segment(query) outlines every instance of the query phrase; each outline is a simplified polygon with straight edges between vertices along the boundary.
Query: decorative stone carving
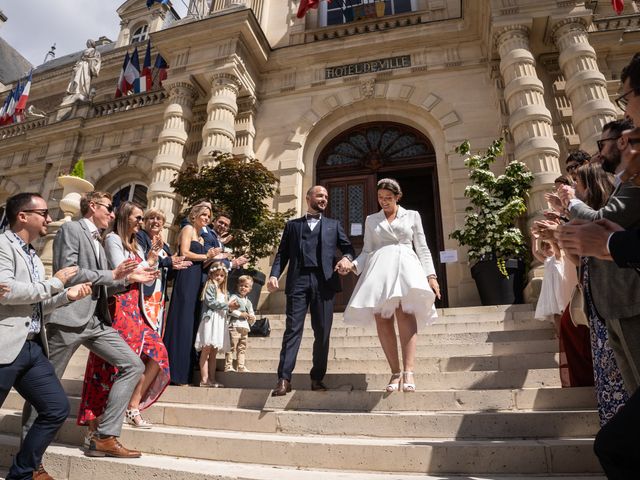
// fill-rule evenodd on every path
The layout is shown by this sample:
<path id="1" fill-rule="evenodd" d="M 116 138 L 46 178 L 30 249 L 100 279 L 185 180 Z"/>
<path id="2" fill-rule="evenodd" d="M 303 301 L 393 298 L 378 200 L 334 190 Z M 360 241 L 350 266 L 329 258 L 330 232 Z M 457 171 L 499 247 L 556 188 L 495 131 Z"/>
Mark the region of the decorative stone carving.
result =
<path id="1" fill-rule="evenodd" d="M 363 97 L 366 98 L 370 98 L 374 96 L 375 90 L 375 78 L 368 78 L 370 79 L 363 80 L 360 85 L 360 91 Z"/>

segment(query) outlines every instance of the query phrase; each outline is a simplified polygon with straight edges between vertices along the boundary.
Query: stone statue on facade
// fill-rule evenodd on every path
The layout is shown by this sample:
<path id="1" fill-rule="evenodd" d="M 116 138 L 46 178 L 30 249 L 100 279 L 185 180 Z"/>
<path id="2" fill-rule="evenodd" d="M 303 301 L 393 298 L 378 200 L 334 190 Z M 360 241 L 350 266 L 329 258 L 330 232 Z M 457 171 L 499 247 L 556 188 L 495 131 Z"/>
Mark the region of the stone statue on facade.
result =
<path id="1" fill-rule="evenodd" d="M 66 90 L 67 95 L 65 97 L 62 104 L 64 105 L 75 102 L 77 100 L 89 100 L 91 89 L 91 84 L 92 78 L 97 77 L 99 73 L 101 65 L 101 56 L 96 47 L 96 43 L 90 39 L 86 42 L 87 48 L 82 54 L 81 58 L 77 61 L 73 69 L 72 76 Z"/>
<path id="2" fill-rule="evenodd" d="M 98 76 L 101 66 L 101 56 L 96 47 L 96 42 L 89 38 L 86 44 L 87 48 L 83 52 L 81 57 L 73 67 L 72 76 L 66 90 L 66 94 L 60 106 L 62 108 L 58 111 L 57 120 L 61 120 L 68 117 L 71 112 L 71 106 L 78 101 L 86 102 L 91 100 L 95 94 L 95 89 L 90 88 L 92 79 Z"/>

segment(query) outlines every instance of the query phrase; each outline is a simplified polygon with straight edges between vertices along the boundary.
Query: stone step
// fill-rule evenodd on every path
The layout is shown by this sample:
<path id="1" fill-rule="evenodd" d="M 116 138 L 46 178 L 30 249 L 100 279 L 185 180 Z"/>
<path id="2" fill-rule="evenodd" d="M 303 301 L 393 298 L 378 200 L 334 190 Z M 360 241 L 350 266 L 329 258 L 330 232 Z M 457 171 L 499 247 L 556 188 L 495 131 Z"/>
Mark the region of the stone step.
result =
<path id="1" fill-rule="evenodd" d="M 332 470 L 311 470 L 254 464 L 202 460 L 146 454 L 138 459 L 127 460 L 85 457 L 78 448 L 55 444 L 48 449 L 44 461 L 47 469 L 55 478 L 73 480 L 99 479 L 122 480 L 156 480 L 160 479 L 183 480 L 273 480 L 325 480 L 329 478 L 333 480 L 442 480 L 442 476 L 432 476 L 424 474 L 415 474 L 348 472 Z M 539 480 L 557 480 L 558 476 L 537 476 L 533 477 L 493 475 L 447 476 L 447 480 L 524 480 L 528 478 Z M 17 449 L 18 443 L 16 437 L 0 436 L 0 465 L 9 465 L 10 456 Z M 562 480 L 605 480 L 604 476 L 562 476 Z M 0 478 L 4 478 L 5 471 L 0 470 Z"/>
<path id="2" fill-rule="evenodd" d="M 554 327 L 550 322 L 536 320 L 532 317 L 523 319 L 505 319 L 497 318 L 480 320 L 475 317 L 464 318 L 456 317 L 460 319 L 455 322 L 443 322 L 437 321 L 432 325 L 420 329 L 421 334 L 463 333 L 470 332 L 501 331 L 507 331 L 529 329 L 550 329 Z M 332 335 L 339 336 L 376 335 L 375 323 L 367 327 L 347 325 L 340 321 L 334 321 L 332 328 Z M 285 326 L 284 319 L 280 320 L 272 320 L 269 318 L 272 335 L 277 334 L 281 336 Z M 311 329 L 311 321 L 305 322 L 305 330 Z"/>
<path id="3" fill-rule="evenodd" d="M 308 390 L 295 390 L 285 397 L 272 397 L 269 389 L 235 388 L 213 389 L 194 387 L 169 386 L 161 398 L 163 402 L 186 405 L 206 405 L 214 407 L 227 407 L 272 410 L 284 409 L 301 411 L 305 410 L 326 411 L 373 412 L 433 411 L 538 411 L 574 409 L 583 410 L 592 410 L 597 406 L 593 387 L 569 388 L 554 387 L 542 388 L 479 390 L 443 390 L 419 391 L 412 394 L 395 393 L 391 394 L 381 391 L 342 391 L 335 390 L 321 393 Z M 64 379 L 63 384 L 70 397 L 73 415 L 77 412 L 82 386 L 82 381 Z M 11 391 L 2 407 L 17 411 L 22 408 L 23 400 L 17 392 Z"/>
<path id="4" fill-rule="evenodd" d="M 496 439 L 521 438 L 524 431 L 530 438 L 591 437 L 599 430 L 598 414 L 593 410 L 532 412 L 367 412 L 331 412 L 224 408 L 205 405 L 184 405 L 159 402 L 145 412 L 144 417 L 156 426 L 188 427 L 205 429 L 300 435 L 313 435 L 356 436 L 365 434 L 369 437 L 413 437 L 471 439 Z M 22 410 L 2 409 L 0 413 L 0 430 L 5 433 L 19 434 Z M 75 429 L 75 416 L 68 420 L 74 437 L 58 436 L 60 440 L 67 443 L 81 440 L 83 429 Z"/>
<path id="5" fill-rule="evenodd" d="M 124 445 L 147 453 L 201 459 L 276 465 L 311 469 L 364 470 L 371 472 L 395 472 L 401 467 L 403 473 L 500 473 L 504 474 L 563 473 L 600 473 L 601 469 L 593 451 L 593 438 L 550 439 L 468 440 L 436 439 L 421 437 L 385 438 L 332 436 L 277 434 L 157 426 L 150 431 L 124 427 L 121 440 Z M 81 429 L 69 424 L 75 444 L 79 444 Z M 67 427 L 59 432 L 63 439 L 67 437 Z"/>
<path id="6" fill-rule="evenodd" d="M 547 386 L 561 386 L 557 367 L 548 369 L 527 369 L 503 371 L 486 371 L 478 372 L 474 371 L 433 373 L 415 373 L 415 381 L 418 390 L 467 389 L 526 388 L 541 388 Z M 371 373 L 328 373 L 324 380 L 329 389 L 338 390 L 384 390 L 390 377 L 389 373 L 381 374 Z M 277 379 L 274 369 L 274 373 L 253 373 L 217 372 L 216 379 L 227 387 L 236 388 L 250 388 L 269 389 L 275 386 Z M 298 389 L 310 389 L 310 382 L 308 374 L 294 373 L 292 380 L 292 386 Z"/>
<path id="7" fill-rule="evenodd" d="M 275 434 L 158 426 L 146 431 L 125 426 L 121 438 L 124 445 L 147 453 L 212 460 L 233 461 L 316 469 L 365 470 L 373 472 L 396 471 L 398 458 L 404 458 L 403 473 L 597 473 L 601 470 L 592 450 L 592 439 L 511 439 L 507 442 L 492 440 L 465 440 L 437 439 L 421 437 L 381 438 L 299 434 Z M 60 442 L 78 445 L 81 441 L 83 431 L 68 421 L 59 432 Z"/>

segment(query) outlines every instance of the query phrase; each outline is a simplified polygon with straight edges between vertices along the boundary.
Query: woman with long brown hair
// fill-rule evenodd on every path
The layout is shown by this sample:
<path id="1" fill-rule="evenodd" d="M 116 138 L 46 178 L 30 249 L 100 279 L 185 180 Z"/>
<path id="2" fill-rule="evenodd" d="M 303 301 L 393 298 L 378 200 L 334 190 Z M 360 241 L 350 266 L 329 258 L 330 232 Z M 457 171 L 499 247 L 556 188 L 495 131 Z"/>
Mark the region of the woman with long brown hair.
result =
<path id="1" fill-rule="evenodd" d="M 147 325 L 141 312 L 139 299 L 141 284 L 131 283 L 123 290 L 109 297 L 109 308 L 112 320 L 112 327 L 117 330 L 127 343 L 145 362 L 145 370 L 131 398 L 126 414 L 127 420 L 132 426 L 140 428 L 150 428 L 151 424 L 142 418 L 140 411 L 146 409 L 158 399 L 170 381 L 168 355 L 162 340 L 156 332 Z M 143 265 L 143 259 L 136 240 L 136 235 L 140 228 L 143 216 L 142 208 L 131 202 L 122 202 L 116 214 L 113 231 L 106 236 L 104 244 L 107 258 L 110 268 L 114 268 L 128 257 Z M 82 395 L 78 417 L 78 424 L 82 425 L 95 423 L 95 419 L 101 415 L 117 371 L 98 356 L 91 353 L 87 362 Z"/>

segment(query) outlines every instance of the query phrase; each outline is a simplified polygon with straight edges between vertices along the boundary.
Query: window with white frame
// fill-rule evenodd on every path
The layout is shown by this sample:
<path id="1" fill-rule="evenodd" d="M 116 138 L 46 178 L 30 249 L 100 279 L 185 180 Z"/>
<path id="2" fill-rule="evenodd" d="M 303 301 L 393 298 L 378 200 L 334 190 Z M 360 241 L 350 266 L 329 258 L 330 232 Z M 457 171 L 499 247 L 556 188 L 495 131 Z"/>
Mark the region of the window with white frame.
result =
<path id="1" fill-rule="evenodd" d="M 416 10 L 416 0 L 334 0 L 330 3 L 326 2 L 320 2 L 320 12 L 321 26 L 338 25 L 368 18 L 374 18 L 411 12 Z"/>
<path id="2" fill-rule="evenodd" d="M 136 29 L 133 34 L 131 38 L 131 44 L 146 41 L 149 35 L 149 28 L 148 24 L 143 24 L 143 25 Z"/>
<path id="3" fill-rule="evenodd" d="M 117 192 L 113 194 L 113 199 L 112 203 L 116 209 L 123 201 L 130 201 L 140 205 L 143 209 L 147 207 L 147 187 L 143 184 L 132 182 L 120 188 Z"/>

